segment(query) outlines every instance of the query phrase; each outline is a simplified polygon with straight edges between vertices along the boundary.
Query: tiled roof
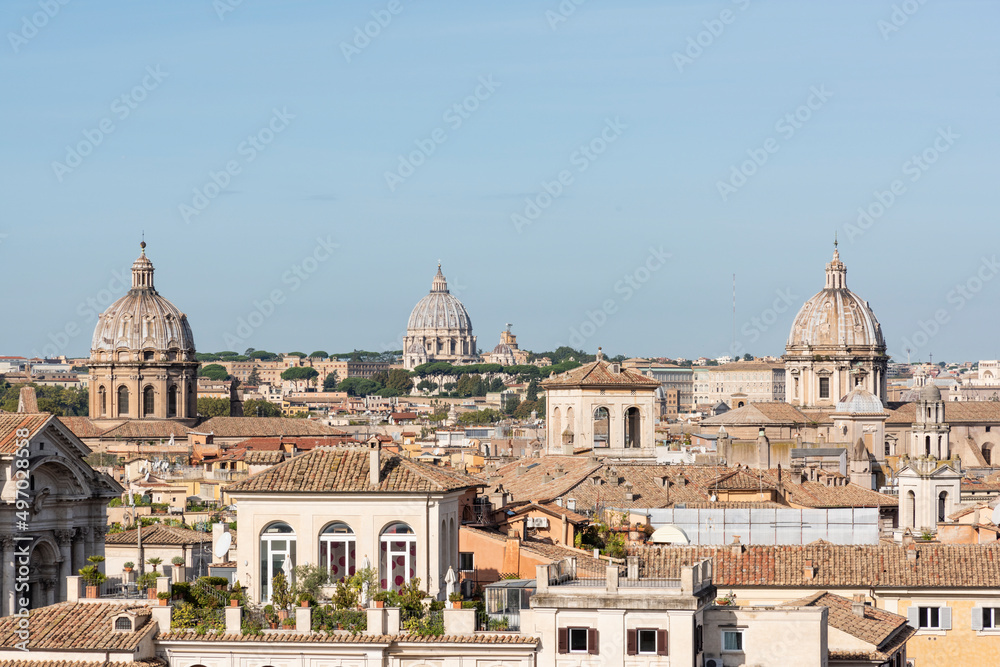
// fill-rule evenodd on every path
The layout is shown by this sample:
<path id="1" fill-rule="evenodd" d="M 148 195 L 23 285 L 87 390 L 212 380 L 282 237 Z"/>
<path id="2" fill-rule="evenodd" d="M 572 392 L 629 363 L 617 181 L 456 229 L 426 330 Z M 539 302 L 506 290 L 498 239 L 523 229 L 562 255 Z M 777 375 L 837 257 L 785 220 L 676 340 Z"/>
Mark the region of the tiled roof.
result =
<path id="1" fill-rule="evenodd" d="M 522 550 L 534 554 L 551 562 L 556 562 L 568 558 L 576 558 L 578 575 L 588 578 L 599 578 L 605 576 L 608 562 L 603 560 L 594 558 L 592 552 L 560 545 L 546 543 L 530 539 L 523 539 L 520 544 Z M 462 525 L 460 530 L 471 532 L 494 540 L 501 544 L 506 544 L 508 537 L 502 533 L 484 528 L 467 525 Z"/>
<path id="2" fill-rule="evenodd" d="M 98 437 L 104 432 L 105 428 L 97 426 L 91 421 L 89 417 L 79 416 L 70 416 L 68 417 L 62 416 L 56 418 L 60 421 L 72 432 L 79 438 L 94 438 Z"/>
<path id="3" fill-rule="evenodd" d="M 275 450 L 251 450 L 246 452 L 244 459 L 248 465 L 276 465 L 284 460 L 284 452 Z"/>
<path id="4" fill-rule="evenodd" d="M 839 545 L 818 542 L 807 545 L 748 545 L 735 555 L 731 546 L 634 547 L 629 551 L 644 561 L 648 577 L 677 578 L 681 568 L 708 556 L 714 560 L 713 581 L 719 587 L 763 586 L 820 588 L 843 587 L 994 588 L 1000 579 L 1000 545 L 921 544 L 916 546 L 917 559 L 909 560 L 903 547 L 898 545 Z M 806 561 L 812 561 L 814 572 L 812 579 L 806 578 Z"/>
<path id="5" fill-rule="evenodd" d="M 802 424 L 815 421 L 790 404 L 782 402 L 760 402 L 758 403 L 750 403 L 740 408 L 733 409 L 719 415 L 703 419 L 701 423 L 706 426 L 719 425 L 746 425 L 769 424 Z"/>
<path id="6" fill-rule="evenodd" d="M 788 603 L 789 606 L 828 607 L 828 624 L 878 649 L 900 629 L 907 624 L 907 618 L 873 606 L 865 606 L 863 617 L 852 611 L 852 601 L 844 597 L 827 592 L 820 592 L 801 600 Z"/>
<path id="7" fill-rule="evenodd" d="M 950 424 L 996 423 L 1000 422 L 1000 402 L 994 401 L 946 401 L 944 405 L 944 421 Z M 917 403 L 912 402 L 902 404 L 890 413 L 885 424 L 912 424 L 916 419 L 916 413 Z"/>
<path id="8" fill-rule="evenodd" d="M 807 482 L 785 487 L 789 492 L 788 501 L 795 504 L 813 508 L 856 507 L 887 507 L 898 506 L 899 502 L 897 496 L 888 495 L 864 488 L 856 484 L 832 485 L 828 486 L 819 482 Z"/>
<path id="9" fill-rule="evenodd" d="M 276 417 L 213 417 L 199 424 L 197 429 L 202 432 L 211 432 L 217 437 L 257 437 L 345 435 L 345 431 L 308 419 Z"/>
<path id="10" fill-rule="evenodd" d="M 149 616 L 150 610 L 149 606 L 100 603 L 76 603 L 65 602 L 32 610 L 30 618 L 30 636 L 28 648 L 32 650 L 63 650 L 72 649 L 80 651 L 135 651 L 146 637 L 155 630 L 155 623 L 148 621 L 135 632 L 113 632 L 111 618 L 119 613 L 129 610 L 141 616 Z M 12 616 L 0 618 L 0 646 L 9 647 L 20 641 L 16 634 L 19 624 L 19 618 Z"/>
<path id="11" fill-rule="evenodd" d="M 0 453 L 9 454 L 16 452 L 20 438 L 16 435 L 19 429 L 27 429 L 29 438 L 35 435 L 46 423 L 53 416 L 48 413 L 2 413 L 0 417 Z"/>
<path id="12" fill-rule="evenodd" d="M 329 634 L 324 632 L 299 633 L 295 632 L 281 633 L 266 633 L 255 635 L 220 634 L 211 632 L 201 635 L 193 630 L 178 631 L 158 635 L 158 641 L 231 642 L 304 643 L 373 644 L 402 643 L 454 643 L 477 644 L 522 644 L 533 645 L 539 643 L 537 638 L 511 634 L 489 633 L 466 635 L 371 635 L 342 632 Z"/>
<path id="13" fill-rule="evenodd" d="M 116 427 L 111 428 L 99 434 L 102 439 L 167 439 L 173 436 L 177 438 L 186 438 L 188 432 L 192 429 L 180 422 L 169 420 L 142 420 L 136 419 L 127 421 Z"/>
<path id="14" fill-rule="evenodd" d="M 660 386 L 659 381 L 645 376 L 630 369 L 620 369 L 619 373 L 611 373 L 611 364 L 603 360 L 598 360 L 560 374 L 555 375 L 542 381 L 541 386 L 545 388 L 585 386 L 611 386 L 625 388 L 639 388 L 654 389 Z"/>
<path id="15" fill-rule="evenodd" d="M 287 492 L 324 493 L 361 492 L 444 492 L 482 485 L 480 481 L 469 476 L 394 455 L 383 450 L 380 456 L 380 484 L 373 488 L 369 482 L 369 449 L 365 447 L 322 447 L 269 468 L 226 488 L 227 492 Z"/>
<path id="16" fill-rule="evenodd" d="M 142 528 L 142 540 L 144 545 L 186 545 L 212 541 L 211 534 L 174 526 L 168 526 L 163 524 L 156 523 Z M 138 529 L 133 529 L 118 533 L 107 533 L 105 540 L 107 545 L 135 545 L 138 541 Z"/>

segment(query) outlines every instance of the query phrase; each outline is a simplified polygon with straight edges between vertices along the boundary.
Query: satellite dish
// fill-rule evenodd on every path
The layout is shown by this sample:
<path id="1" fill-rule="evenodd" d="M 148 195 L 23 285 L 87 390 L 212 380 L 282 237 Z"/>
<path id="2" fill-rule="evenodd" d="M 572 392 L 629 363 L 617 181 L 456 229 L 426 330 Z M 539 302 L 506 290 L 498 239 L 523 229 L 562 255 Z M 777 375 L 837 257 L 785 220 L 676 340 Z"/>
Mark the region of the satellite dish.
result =
<path id="1" fill-rule="evenodd" d="M 994 509 L 992 513 L 992 520 L 995 525 L 1000 525 L 1000 505 L 997 505 Z"/>
<path id="2" fill-rule="evenodd" d="M 226 532 L 219 537 L 214 546 L 214 555 L 218 558 L 223 558 L 228 554 L 232 541 L 232 536 L 230 533 Z"/>
<path id="3" fill-rule="evenodd" d="M 147 472 L 144 476 L 144 482 L 148 482 L 150 477 L 150 473 Z"/>

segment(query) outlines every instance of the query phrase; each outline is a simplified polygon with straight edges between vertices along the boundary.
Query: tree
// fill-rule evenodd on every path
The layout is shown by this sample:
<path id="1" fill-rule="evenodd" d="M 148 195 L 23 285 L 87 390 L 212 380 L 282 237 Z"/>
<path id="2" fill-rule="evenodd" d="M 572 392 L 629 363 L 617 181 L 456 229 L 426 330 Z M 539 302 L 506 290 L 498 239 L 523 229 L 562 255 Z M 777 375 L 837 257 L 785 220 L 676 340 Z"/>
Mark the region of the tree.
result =
<path id="1" fill-rule="evenodd" d="M 433 391 L 439 387 L 438 383 L 433 382 L 428 380 L 422 380 L 416 385 L 418 390 L 423 391 Z"/>
<path id="2" fill-rule="evenodd" d="M 357 377 L 348 377 L 337 385 L 337 391 L 347 392 L 351 396 L 356 396 L 363 397 L 374 393 L 382 389 L 381 385 L 369 379 Z"/>
<path id="3" fill-rule="evenodd" d="M 460 423 L 464 424 L 481 425 L 498 422 L 502 418 L 502 414 L 495 410 L 488 408 L 482 410 L 466 412 L 460 415 L 458 419 Z"/>
<path id="4" fill-rule="evenodd" d="M 300 358 L 304 358 L 306 357 L 305 353 L 298 351 L 292 351 L 294 352 L 289 352 L 288 351 L 287 356 L 295 356 Z"/>
<path id="5" fill-rule="evenodd" d="M 212 380 L 219 381 L 226 380 L 229 376 L 229 374 L 224 367 L 218 364 L 210 364 L 203 367 L 199 370 L 199 375 L 206 377 Z"/>
<path id="6" fill-rule="evenodd" d="M 291 381 L 308 381 L 314 378 L 318 377 L 318 372 L 315 368 L 306 366 L 294 366 L 296 367 L 291 367 L 282 372 L 280 376 L 282 380 Z"/>
<path id="7" fill-rule="evenodd" d="M 255 349 L 251 347 L 250 347 L 245 350 L 244 355 L 248 357 L 248 358 L 252 358 L 251 354 L 252 355 L 255 351 Z"/>
<path id="8" fill-rule="evenodd" d="M 253 417 L 281 417 L 282 413 L 279 407 L 268 401 L 260 399 L 251 399 L 243 402 L 244 416 Z"/>
<path id="9" fill-rule="evenodd" d="M 516 394 L 511 393 L 504 396 L 502 411 L 507 415 L 513 415 L 515 412 L 520 402 Z"/>
<path id="10" fill-rule="evenodd" d="M 230 413 L 230 404 L 229 400 L 224 398 L 201 397 L 197 399 L 197 409 L 199 414 L 204 417 L 228 416 Z"/>
<path id="11" fill-rule="evenodd" d="M 743 356 L 743 360 L 746 361 L 753 361 L 754 357 L 749 353 L 745 353 Z"/>
<path id="12" fill-rule="evenodd" d="M 537 401 L 538 397 L 538 383 L 536 379 L 532 379 L 527 389 L 526 394 L 526 401 L 531 402 Z"/>
<path id="13" fill-rule="evenodd" d="M 388 373 L 385 385 L 386 388 L 395 390 L 400 395 L 408 395 L 413 386 L 413 382 L 408 372 L 402 369 L 393 369 Z"/>
<path id="14" fill-rule="evenodd" d="M 256 367 L 254 367 L 251 371 L 246 380 L 246 384 L 250 386 L 259 386 L 261 382 L 260 376 Z"/>
<path id="15" fill-rule="evenodd" d="M 324 380 L 323 387 L 323 391 L 335 391 L 338 383 L 338 375 L 336 371 L 332 371 L 334 372 L 329 373 Z"/>
<path id="16" fill-rule="evenodd" d="M 325 359 L 329 357 L 329 354 L 325 351 L 320 350 L 312 352 L 308 357 L 313 358 Z"/>
<path id="17" fill-rule="evenodd" d="M 280 359 L 280 355 L 270 352 L 262 350 L 255 350 L 250 354 L 246 355 L 248 358 L 256 360 L 269 361 L 276 360 Z"/>

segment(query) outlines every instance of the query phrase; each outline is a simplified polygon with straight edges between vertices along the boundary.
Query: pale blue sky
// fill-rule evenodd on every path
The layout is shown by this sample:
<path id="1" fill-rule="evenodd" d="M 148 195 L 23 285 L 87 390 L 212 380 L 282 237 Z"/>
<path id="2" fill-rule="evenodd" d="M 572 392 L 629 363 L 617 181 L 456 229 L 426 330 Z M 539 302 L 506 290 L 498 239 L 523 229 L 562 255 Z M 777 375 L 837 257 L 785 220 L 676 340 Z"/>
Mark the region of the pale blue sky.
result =
<path id="1" fill-rule="evenodd" d="M 927 2 L 889 32 L 896 2 L 604 2 L 589 0 L 562 22 L 551 23 L 559 2 L 405 2 L 336 2 L 284 1 L 70 2 L 46 18 L 38 0 L 0 5 L 2 95 L 0 261 L 12 277 L 2 297 L 1 354 L 86 353 L 95 320 L 86 299 L 101 301 L 115 271 L 131 264 L 143 229 L 160 291 L 189 315 L 200 350 L 396 348 L 411 308 L 429 288 L 437 260 L 467 306 L 482 349 L 492 349 L 505 322 L 512 322 L 523 348 L 542 350 L 565 344 L 634 355 L 715 356 L 728 353 L 732 341 L 731 280 L 738 274 L 737 335 L 742 351 L 779 355 L 797 306 L 820 288 L 836 230 L 851 287 L 873 305 L 895 359 L 916 358 L 997 358 L 1000 282 L 988 261 L 997 252 L 996 187 L 1000 6 L 994 2 Z M 866 230 L 855 226 L 859 207 L 871 208 L 896 179 L 898 196 Z M 435 150 L 389 189 L 386 177 L 419 143 Z M 363 48 L 343 53 L 374 12 L 391 18 Z M 720 194 L 720 184 L 752 154 L 762 163 L 740 186 Z M 254 309 L 278 289 L 281 302 L 269 317 L 249 317 Z M 548 206 L 529 225 L 511 218 L 526 214 L 526 196 Z M 304 281 L 290 271 L 317 252 L 320 260 Z M 196 202 L 195 188 L 214 194 L 210 171 L 225 188 L 210 200 Z M 66 149 L 81 144 L 93 150 L 76 164 Z M 921 168 L 909 160 L 927 150 L 936 161 Z M 703 44 L 677 65 L 690 40 Z M 577 152 L 591 141 L 600 155 Z M 243 143 L 258 132 L 267 145 Z M 796 127 L 781 120 L 799 111 Z"/>

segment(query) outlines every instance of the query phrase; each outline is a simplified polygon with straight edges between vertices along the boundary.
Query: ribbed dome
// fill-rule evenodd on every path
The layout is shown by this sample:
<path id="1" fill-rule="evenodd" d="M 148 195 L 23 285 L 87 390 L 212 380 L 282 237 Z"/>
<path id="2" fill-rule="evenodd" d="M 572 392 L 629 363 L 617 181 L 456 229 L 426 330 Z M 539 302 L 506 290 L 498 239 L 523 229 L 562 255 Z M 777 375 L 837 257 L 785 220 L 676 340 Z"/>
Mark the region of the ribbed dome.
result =
<path id="1" fill-rule="evenodd" d="M 410 315 L 407 327 L 409 335 L 418 334 L 424 330 L 431 330 L 463 333 L 471 333 L 472 325 L 468 314 L 463 304 L 455 297 L 449 293 L 446 280 L 442 273 L 439 264 L 437 273 L 433 279 L 431 292 L 417 303 Z"/>
<path id="2" fill-rule="evenodd" d="M 857 414 L 882 414 L 884 409 L 880 399 L 874 394 L 861 386 L 856 386 L 852 391 L 845 396 L 837 403 L 836 412 L 840 413 Z"/>
<path id="3" fill-rule="evenodd" d="M 493 350 L 492 355 L 498 355 L 513 356 L 513 351 L 510 346 L 505 343 L 499 343 Z"/>
<path id="4" fill-rule="evenodd" d="M 942 400 L 941 390 L 932 382 L 919 389 L 919 400 L 927 402 L 937 402 Z"/>
<path id="5" fill-rule="evenodd" d="M 142 253 L 132 266 L 132 286 L 128 293 L 110 306 L 100 317 L 94 333 L 91 351 L 92 360 L 99 353 L 120 350 L 166 352 L 170 351 L 179 353 L 177 359 L 194 359 L 195 345 L 192 331 L 185 315 L 168 300 L 158 294 L 153 285 L 153 265 L 145 255 L 145 243 L 141 243 Z"/>
<path id="6" fill-rule="evenodd" d="M 869 305 L 846 287 L 846 266 L 839 260 L 839 253 L 835 249 L 832 261 L 826 266 L 826 287 L 803 304 L 794 322 L 787 343 L 788 348 L 807 347 L 886 347 L 880 325 Z"/>

